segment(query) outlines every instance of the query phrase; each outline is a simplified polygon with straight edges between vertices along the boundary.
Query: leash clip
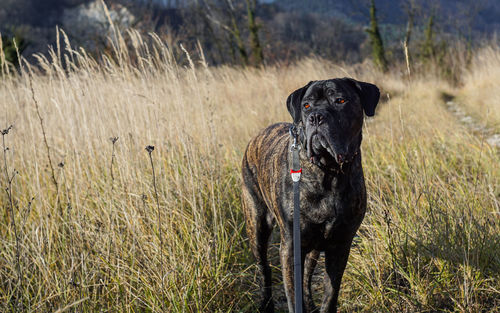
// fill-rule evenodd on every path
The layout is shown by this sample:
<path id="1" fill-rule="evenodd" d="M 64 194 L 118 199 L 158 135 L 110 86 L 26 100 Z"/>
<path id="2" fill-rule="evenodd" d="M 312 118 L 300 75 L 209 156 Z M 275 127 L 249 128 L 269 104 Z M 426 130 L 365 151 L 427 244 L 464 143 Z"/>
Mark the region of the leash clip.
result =
<path id="1" fill-rule="evenodd" d="M 297 129 L 295 125 L 290 126 L 290 135 L 292 139 L 293 137 L 293 141 L 290 147 L 291 157 L 291 165 L 290 174 L 293 182 L 299 182 L 301 177 L 302 169 L 300 166 L 299 153 L 300 148 L 301 148 L 299 143 L 298 142 L 298 134 Z"/>
<path id="2" fill-rule="evenodd" d="M 300 150 L 300 146 L 298 143 L 298 133 L 297 129 L 295 125 L 292 125 L 289 130 L 290 135 L 293 139 L 293 142 L 290 148 L 291 153 L 292 152 L 296 150 Z"/>

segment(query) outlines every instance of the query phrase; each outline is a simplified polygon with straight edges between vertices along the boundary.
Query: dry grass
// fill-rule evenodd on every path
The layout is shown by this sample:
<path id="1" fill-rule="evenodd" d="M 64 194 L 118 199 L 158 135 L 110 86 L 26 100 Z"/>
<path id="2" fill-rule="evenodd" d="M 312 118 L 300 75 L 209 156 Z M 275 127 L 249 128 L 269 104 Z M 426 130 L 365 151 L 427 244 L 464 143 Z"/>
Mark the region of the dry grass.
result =
<path id="1" fill-rule="evenodd" d="M 363 150 L 370 208 L 352 252 L 341 295 L 341 312 L 500 312 L 500 286 L 499 153 L 472 135 L 443 108 L 439 94 L 449 88 L 441 81 L 419 80 L 408 85 L 397 75 L 382 76 L 366 66 L 344 68 L 311 58 L 289 67 L 270 67 L 265 69 L 207 68 L 202 61 L 181 66 L 173 62 L 169 50 L 153 37 L 149 46 L 131 31 L 129 49 L 118 34 L 114 51 L 98 62 L 66 46 L 66 51 L 54 52 L 52 60 L 42 60 L 40 73 L 24 63 L 21 75 L 4 74 L 0 88 L 2 112 L 0 128 L 15 125 L 6 137 L 8 172 L 18 171 L 11 184 L 15 215 L 8 214 L 9 197 L 2 191 L 0 225 L 0 310 L 93 312 L 97 311 L 206 312 L 253 312 L 256 293 L 255 269 L 246 241 L 240 207 L 239 166 L 246 143 L 259 129 L 275 121 L 290 120 L 284 101 L 289 93 L 310 80 L 350 75 L 377 83 L 392 99 L 380 104 L 376 117 L 366 123 Z M 46 133 L 50 156 L 56 166 L 54 183 L 29 81 L 29 71 L 33 71 L 32 87 Z M 17 221 L 22 279 L 18 281 L 14 230 L 11 221 Z M 161 217 L 157 216 L 156 197 L 147 145 L 156 147 L 152 153 Z M 2 173 L 2 189 L 8 186 Z"/>

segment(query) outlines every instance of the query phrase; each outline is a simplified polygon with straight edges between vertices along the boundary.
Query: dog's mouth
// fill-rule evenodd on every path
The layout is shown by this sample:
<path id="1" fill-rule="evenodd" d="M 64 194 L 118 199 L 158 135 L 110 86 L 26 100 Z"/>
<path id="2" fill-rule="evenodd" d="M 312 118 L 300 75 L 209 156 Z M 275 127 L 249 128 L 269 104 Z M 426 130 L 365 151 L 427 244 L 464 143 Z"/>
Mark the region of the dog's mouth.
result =
<path id="1" fill-rule="evenodd" d="M 327 138 L 322 134 L 316 131 L 310 133 L 307 139 L 307 155 L 312 163 L 317 163 L 320 159 L 325 157 L 325 155 L 331 158 L 335 158 L 336 154 L 333 149 Z"/>
<path id="2" fill-rule="evenodd" d="M 308 133 L 306 144 L 307 142 L 307 155 L 311 163 L 319 164 L 321 163 L 327 165 L 332 163 L 336 163 L 341 166 L 345 163 L 349 163 L 354 157 L 357 153 L 350 155 L 350 150 L 348 146 L 344 149 L 335 148 L 339 145 L 335 144 L 332 137 L 324 134 L 315 130 Z"/>

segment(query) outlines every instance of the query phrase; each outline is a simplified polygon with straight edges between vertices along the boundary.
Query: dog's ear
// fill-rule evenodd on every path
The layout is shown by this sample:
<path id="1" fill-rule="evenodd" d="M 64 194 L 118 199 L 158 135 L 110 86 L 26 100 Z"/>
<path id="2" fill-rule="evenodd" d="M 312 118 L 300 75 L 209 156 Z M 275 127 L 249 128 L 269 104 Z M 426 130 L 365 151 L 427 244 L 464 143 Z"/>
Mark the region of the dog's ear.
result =
<path id="1" fill-rule="evenodd" d="M 358 92 L 364 111 L 367 116 L 373 116 L 375 113 L 375 109 L 379 101 L 380 96 L 380 92 L 377 86 L 373 84 L 359 81 L 349 78 L 343 78 L 346 80 L 350 81 L 354 86 Z"/>
<path id="2" fill-rule="evenodd" d="M 304 95 L 309 86 L 314 82 L 312 81 L 311 80 L 308 84 L 303 87 L 296 90 L 289 95 L 286 101 L 287 107 L 287 108 L 293 119 L 294 124 L 298 124 L 300 122 L 301 118 L 301 102 Z"/>

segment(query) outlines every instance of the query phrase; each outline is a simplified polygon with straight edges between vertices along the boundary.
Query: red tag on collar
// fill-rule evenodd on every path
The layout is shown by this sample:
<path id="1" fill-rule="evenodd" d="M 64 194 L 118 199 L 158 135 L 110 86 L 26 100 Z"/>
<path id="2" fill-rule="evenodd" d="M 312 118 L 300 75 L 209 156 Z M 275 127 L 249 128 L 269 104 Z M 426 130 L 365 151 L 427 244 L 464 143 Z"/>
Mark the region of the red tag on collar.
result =
<path id="1" fill-rule="evenodd" d="M 300 181 L 301 174 L 302 172 L 302 168 L 298 170 L 295 170 L 291 169 L 290 172 L 291 176 L 293 181 L 296 182 Z"/>

